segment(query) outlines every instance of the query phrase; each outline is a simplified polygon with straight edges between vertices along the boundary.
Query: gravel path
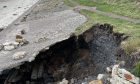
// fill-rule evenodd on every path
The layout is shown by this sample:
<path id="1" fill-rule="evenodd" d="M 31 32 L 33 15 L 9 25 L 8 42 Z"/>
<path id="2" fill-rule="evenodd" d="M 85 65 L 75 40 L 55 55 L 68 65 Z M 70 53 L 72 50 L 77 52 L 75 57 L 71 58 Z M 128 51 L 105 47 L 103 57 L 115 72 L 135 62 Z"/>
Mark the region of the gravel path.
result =
<path id="1" fill-rule="evenodd" d="M 135 19 L 128 17 L 120 15 L 114 14 L 115 13 L 105 12 L 101 11 L 96 9 L 96 7 L 91 7 L 87 6 L 79 5 L 80 4 L 72 0 L 69 0 L 71 4 L 72 3 L 74 5 L 76 5 L 76 7 L 74 7 L 74 10 L 79 11 L 82 9 L 84 9 L 95 12 L 96 13 L 106 16 L 118 19 L 124 20 L 135 23 L 140 23 L 140 19 Z"/>

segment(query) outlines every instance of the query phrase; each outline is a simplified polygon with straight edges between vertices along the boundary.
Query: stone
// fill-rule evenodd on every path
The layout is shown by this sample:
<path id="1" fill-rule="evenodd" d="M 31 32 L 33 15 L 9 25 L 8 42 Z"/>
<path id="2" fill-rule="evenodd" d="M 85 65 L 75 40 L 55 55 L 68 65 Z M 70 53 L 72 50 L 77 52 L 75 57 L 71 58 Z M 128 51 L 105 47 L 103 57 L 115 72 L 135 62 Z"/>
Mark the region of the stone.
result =
<path id="1" fill-rule="evenodd" d="M 4 48 L 5 51 L 10 51 L 15 49 L 15 46 L 13 45 L 8 45 L 4 46 Z"/>
<path id="2" fill-rule="evenodd" d="M 107 67 L 106 70 L 109 74 L 110 73 L 112 72 L 112 69 L 109 67 Z"/>
<path id="3" fill-rule="evenodd" d="M 67 79 L 66 81 L 65 77 L 62 81 L 63 82 L 58 83 L 61 84 L 68 84 L 69 83 Z"/>
<path id="4" fill-rule="evenodd" d="M 94 80 L 90 82 L 88 83 L 90 84 L 103 84 L 101 80 Z"/>
<path id="5" fill-rule="evenodd" d="M 98 74 L 97 79 L 100 80 L 104 79 L 105 75 L 103 74 Z"/>
<path id="6" fill-rule="evenodd" d="M 18 60 L 24 58 L 25 57 L 27 53 L 25 51 L 21 51 L 19 52 L 15 52 L 17 53 L 13 54 L 13 58 L 14 60 Z"/>
<path id="7" fill-rule="evenodd" d="M 18 42 L 14 42 L 11 44 L 15 46 L 16 49 L 19 45 L 19 43 Z"/>
<path id="8" fill-rule="evenodd" d="M 23 30 L 21 30 L 21 34 L 26 34 L 26 32 L 23 28 Z"/>
<path id="9" fill-rule="evenodd" d="M 74 83 L 74 79 L 72 78 L 71 80 L 71 84 L 73 84 Z"/>
<path id="10" fill-rule="evenodd" d="M 123 69 L 119 69 L 118 71 L 118 75 L 123 78 L 123 79 L 131 82 L 137 84 L 139 84 L 140 82 L 139 78 L 134 76 L 134 75 L 127 71 L 128 70 Z"/>
<path id="11" fill-rule="evenodd" d="M 4 47 L 1 43 L 0 46 L 0 51 L 3 50 Z"/>
<path id="12" fill-rule="evenodd" d="M 36 59 L 34 58 L 36 57 L 30 57 L 28 61 L 31 62 Z"/>
<path id="13" fill-rule="evenodd" d="M 114 65 L 112 69 L 112 77 L 116 75 L 117 75 L 118 71 L 119 65 Z"/>
<path id="14" fill-rule="evenodd" d="M 3 8 L 6 8 L 8 6 L 3 6 Z"/>
<path id="15" fill-rule="evenodd" d="M 10 42 L 6 42 L 2 44 L 5 46 L 10 45 L 12 43 Z"/>
<path id="16" fill-rule="evenodd" d="M 111 84 L 140 84 L 140 81 L 138 77 L 136 77 L 128 71 L 124 69 L 119 68 L 119 65 L 114 65 L 112 71 L 112 78 L 110 80 Z"/>

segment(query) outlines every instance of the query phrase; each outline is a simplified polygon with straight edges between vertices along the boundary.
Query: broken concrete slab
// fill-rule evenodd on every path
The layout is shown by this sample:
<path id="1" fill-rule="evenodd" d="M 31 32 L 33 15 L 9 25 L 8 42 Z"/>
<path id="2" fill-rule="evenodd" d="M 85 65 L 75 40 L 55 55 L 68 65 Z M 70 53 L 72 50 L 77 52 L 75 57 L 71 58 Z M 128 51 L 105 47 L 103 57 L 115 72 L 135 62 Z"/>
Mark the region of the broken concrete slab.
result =
<path id="1" fill-rule="evenodd" d="M 70 37 L 71 33 L 73 33 L 78 26 L 79 26 L 86 21 L 86 20 L 85 16 L 79 14 L 74 12 L 75 11 L 69 10 L 64 10 L 66 11 L 56 12 L 49 16 L 45 18 L 37 20 L 26 22 L 22 24 L 15 27 L 11 27 L 3 30 L 0 34 L 0 44 L 7 42 L 11 42 L 15 41 L 16 36 L 20 31 L 24 29 L 26 32 L 26 34 L 22 35 L 28 42 L 29 40 L 29 44 L 28 44 L 24 46 L 20 46 L 17 48 L 11 51 L 1 51 L 0 54 L 0 71 L 4 70 L 5 69 L 14 67 L 19 65 L 26 61 L 32 61 L 41 50 L 48 49 L 49 47 L 57 42 L 64 40 Z M 27 52 L 27 54 L 24 59 L 18 60 L 14 60 L 13 61 L 12 56 L 15 52 L 19 52 L 17 51 L 23 51 Z"/>

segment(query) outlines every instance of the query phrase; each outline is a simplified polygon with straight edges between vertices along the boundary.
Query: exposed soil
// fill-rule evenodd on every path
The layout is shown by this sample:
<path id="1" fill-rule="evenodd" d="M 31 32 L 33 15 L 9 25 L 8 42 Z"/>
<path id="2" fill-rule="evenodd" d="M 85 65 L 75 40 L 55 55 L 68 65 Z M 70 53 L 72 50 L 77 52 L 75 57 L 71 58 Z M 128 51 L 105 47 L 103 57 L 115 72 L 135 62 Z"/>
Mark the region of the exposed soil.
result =
<path id="1" fill-rule="evenodd" d="M 61 42 L 55 44 L 50 47 L 49 50 L 46 50 L 39 53 L 35 60 L 31 62 L 27 62 L 20 66 L 12 69 L 3 71 L 3 73 L 0 77 L 0 84 L 31 84 L 29 83 L 38 84 L 46 84 L 50 83 L 52 84 L 56 84 L 56 82 L 60 81 L 64 78 L 68 79 L 71 83 L 70 79 L 75 79 L 74 84 L 80 84 L 83 82 L 87 81 L 92 80 L 100 73 L 104 73 L 106 69 L 106 67 L 110 66 L 114 64 L 118 54 L 117 50 L 121 41 L 125 39 L 122 38 L 124 38 L 122 34 L 116 33 L 113 32 L 113 27 L 108 24 L 97 24 L 93 26 L 93 27 L 86 31 L 82 34 L 78 36 L 73 35 L 68 39 Z M 88 78 L 88 80 L 86 79 L 84 78 Z"/>

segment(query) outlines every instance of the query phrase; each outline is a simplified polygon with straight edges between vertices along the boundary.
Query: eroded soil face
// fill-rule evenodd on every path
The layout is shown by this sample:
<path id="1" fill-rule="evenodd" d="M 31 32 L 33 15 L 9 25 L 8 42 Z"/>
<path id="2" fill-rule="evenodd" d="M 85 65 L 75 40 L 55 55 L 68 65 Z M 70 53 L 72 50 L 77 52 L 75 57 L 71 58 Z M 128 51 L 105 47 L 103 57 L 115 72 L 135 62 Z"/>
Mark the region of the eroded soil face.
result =
<path id="1" fill-rule="evenodd" d="M 106 67 L 110 66 L 114 64 L 115 64 L 116 58 L 117 54 L 118 55 L 117 51 L 119 47 L 120 42 L 123 40 L 123 35 L 118 33 L 114 33 L 113 31 L 113 27 L 108 24 L 97 24 L 93 26 L 93 27 L 86 31 L 82 34 L 78 36 L 73 35 L 68 39 L 61 42 L 55 44 L 50 47 L 49 50 L 42 51 L 37 55 L 35 60 L 31 62 L 27 62 L 20 66 L 12 69 L 3 71 L 3 73 L 0 77 L 0 84 L 31 84 L 29 83 L 38 84 L 47 84 L 49 83 L 54 84 L 59 81 L 60 81 L 64 78 L 69 79 L 67 80 L 75 79 L 77 80 L 73 82 L 76 84 L 83 82 L 85 77 L 89 77 L 93 78 L 98 75 L 97 74 L 106 72 L 105 71 Z"/>

